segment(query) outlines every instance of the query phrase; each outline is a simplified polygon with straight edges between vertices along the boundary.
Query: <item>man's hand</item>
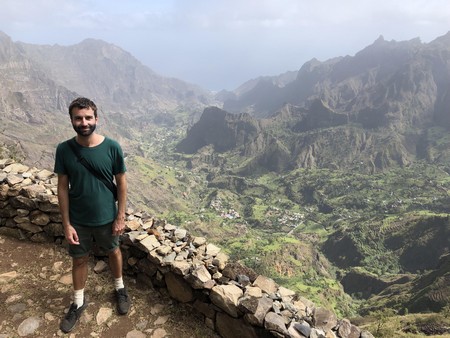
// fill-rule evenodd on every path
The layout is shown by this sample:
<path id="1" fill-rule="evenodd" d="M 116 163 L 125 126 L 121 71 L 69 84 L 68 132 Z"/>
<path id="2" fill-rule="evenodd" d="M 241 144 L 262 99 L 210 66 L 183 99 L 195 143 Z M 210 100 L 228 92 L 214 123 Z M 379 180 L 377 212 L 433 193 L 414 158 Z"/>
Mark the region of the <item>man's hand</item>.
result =
<path id="1" fill-rule="evenodd" d="M 79 245 L 79 239 L 76 231 L 73 226 L 69 225 L 64 227 L 65 237 L 69 244 L 74 245 Z"/>
<path id="2" fill-rule="evenodd" d="M 122 234 L 124 232 L 125 228 L 125 222 L 124 217 L 117 217 L 112 226 L 112 233 L 114 236 L 118 236 Z"/>

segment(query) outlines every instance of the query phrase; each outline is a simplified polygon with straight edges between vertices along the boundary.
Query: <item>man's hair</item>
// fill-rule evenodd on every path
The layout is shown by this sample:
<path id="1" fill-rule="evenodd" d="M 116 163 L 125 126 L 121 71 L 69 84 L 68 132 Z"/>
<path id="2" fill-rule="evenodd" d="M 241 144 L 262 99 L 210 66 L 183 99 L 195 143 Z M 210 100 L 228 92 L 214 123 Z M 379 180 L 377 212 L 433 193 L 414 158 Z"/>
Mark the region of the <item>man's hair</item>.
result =
<path id="1" fill-rule="evenodd" d="M 97 108 L 94 102 L 87 98 L 83 97 L 79 97 L 74 100 L 73 100 L 69 106 L 69 114 L 72 119 L 72 113 L 74 108 L 82 109 L 91 108 L 94 112 L 94 116 L 97 117 Z"/>

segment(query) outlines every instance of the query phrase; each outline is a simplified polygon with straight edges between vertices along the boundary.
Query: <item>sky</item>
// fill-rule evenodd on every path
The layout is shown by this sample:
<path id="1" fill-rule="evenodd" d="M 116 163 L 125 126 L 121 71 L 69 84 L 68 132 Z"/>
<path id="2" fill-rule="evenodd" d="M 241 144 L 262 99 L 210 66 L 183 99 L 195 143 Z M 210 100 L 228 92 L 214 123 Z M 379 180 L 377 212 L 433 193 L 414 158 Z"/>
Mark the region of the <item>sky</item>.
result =
<path id="1" fill-rule="evenodd" d="M 427 43 L 450 31 L 450 1 L 445 0 L 182 0 L 0 0 L 0 30 L 13 40 L 34 44 L 67 46 L 76 44 L 88 38 L 99 39 L 122 48 L 158 74 L 192 83 L 213 91 L 224 89 L 233 90 L 248 80 L 262 76 L 272 76 L 300 69 L 303 64 L 313 58 L 323 61 L 338 56 L 354 55 L 362 49 L 370 45 L 381 35 L 388 41 L 404 41 L 419 37 L 422 42 Z"/>

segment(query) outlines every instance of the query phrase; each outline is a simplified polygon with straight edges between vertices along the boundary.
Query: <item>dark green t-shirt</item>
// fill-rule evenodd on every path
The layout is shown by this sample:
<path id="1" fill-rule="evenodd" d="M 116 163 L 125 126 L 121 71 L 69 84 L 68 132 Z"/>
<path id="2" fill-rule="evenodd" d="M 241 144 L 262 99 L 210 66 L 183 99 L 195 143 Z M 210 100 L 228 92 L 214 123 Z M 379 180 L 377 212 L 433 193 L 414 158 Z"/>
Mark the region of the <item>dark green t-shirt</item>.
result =
<path id="1" fill-rule="evenodd" d="M 97 178 L 91 173 L 78 161 L 76 156 L 66 141 L 59 144 L 56 151 L 54 172 L 58 174 L 68 175 L 69 181 L 69 215 L 71 224 L 81 226 L 98 226 L 105 225 L 114 221 L 117 213 L 117 209 L 114 197 L 110 190 Z M 84 147 L 75 142 L 80 151 L 81 156 L 85 158 L 96 171 L 101 173 L 111 181 L 115 175 L 126 171 L 122 149 L 116 141 L 105 137 L 104 141 L 100 144 L 94 147 Z"/>

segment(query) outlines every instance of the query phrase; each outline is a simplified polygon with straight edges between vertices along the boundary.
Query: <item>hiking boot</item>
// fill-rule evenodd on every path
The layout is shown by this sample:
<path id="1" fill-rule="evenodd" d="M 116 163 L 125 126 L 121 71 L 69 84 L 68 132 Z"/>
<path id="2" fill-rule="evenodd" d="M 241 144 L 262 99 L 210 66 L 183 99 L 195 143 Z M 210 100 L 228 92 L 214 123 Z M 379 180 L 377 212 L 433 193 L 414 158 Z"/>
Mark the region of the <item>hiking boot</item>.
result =
<path id="1" fill-rule="evenodd" d="M 131 300 L 125 288 L 122 288 L 116 291 L 117 304 L 117 307 L 119 314 L 123 315 L 128 313 L 131 304 Z"/>
<path id="2" fill-rule="evenodd" d="M 80 317 L 82 313 L 87 306 L 87 302 L 85 300 L 83 304 L 83 305 L 78 308 L 77 307 L 73 302 L 64 318 L 61 322 L 60 324 L 60 328 L 64 333 L 68 333 L 69 332 L 74 328 Z"/>

